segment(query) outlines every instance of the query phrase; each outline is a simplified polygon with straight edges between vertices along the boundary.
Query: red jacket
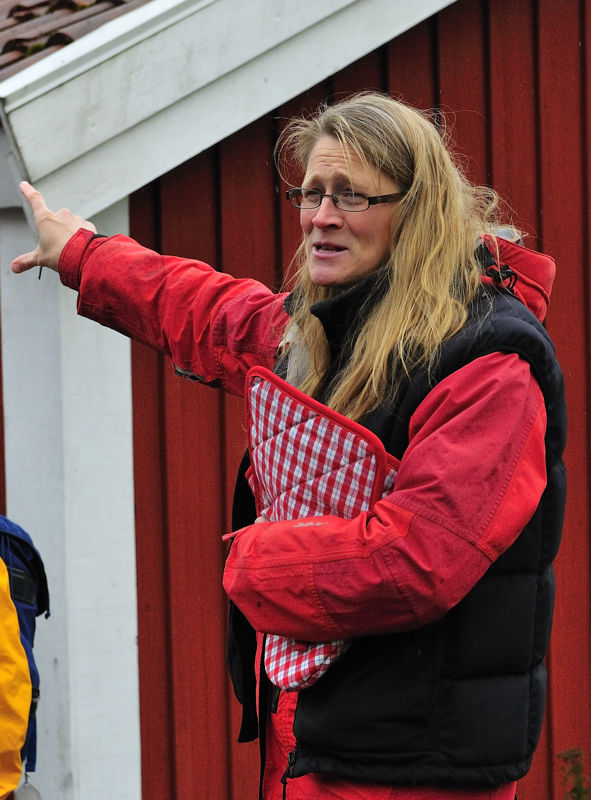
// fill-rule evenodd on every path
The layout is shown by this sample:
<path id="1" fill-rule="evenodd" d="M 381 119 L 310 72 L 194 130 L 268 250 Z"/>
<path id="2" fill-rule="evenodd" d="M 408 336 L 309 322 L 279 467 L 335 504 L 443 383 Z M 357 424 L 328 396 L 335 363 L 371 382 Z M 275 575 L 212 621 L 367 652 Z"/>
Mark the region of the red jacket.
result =
<path id="1" fill-rule="evenodd" d="M 471 363 L 442 381 L 418 408 L 410 423 L 409 446 L 402 460 L 393 494 L 356 519 L 313 518 L 322 528 L 287 522 L 253 524 L 238 532 L 226 566 L 223 585 L 256 629 L 310 641 L 343 638 L 412 629 L 438 619 L 471 589 L 495 559 L 511 545 L 536 508 L 546 482 L 544 455 L 545 411 L 541 394 L 528 365 L 516 355 L 493 353 Z M 274 295 L 257 281 L 233 279 L 198 262 L 158 255 L 121 236 L 90 241 L 92 233 L 80 230 L 66 245 L 59 265 L 63 283 L 80 291 L 78 312 L 168 354 L 180 370 L 235 394 L 243 394 L 245 373 L 254 365 L 272 367 L 287 319 L 283 306 L 284 295 Z M 522 284 L 538 317 L 543 316 L 549 288 L 529 278 Z"/>
<path id="2" fill-rule="evenodd" d="M 429 395 L 410 422 L 410 445 L 403 459 L 392 496 L 379 502 L 372 513 L 351 520 L 326 518 L 322 536 L 310 536 L 308 529 L 292 522 L 259 524 L 239 531 L 225 570 L 224 586 L 258 630 L 318 641 L 416 627 L 438 618 L 473 586 L 489 564 L 513 542 L 535 509 L 545 485 L 544 448 L 545 413 L 540 392 L 527 364 L 515 355 L 492 354 L 473 362 L 441 382 Z M 169 355 L 177 367 L 233 394 L 243 394 L 245 373 L 255 364 L 272 368 L 287 319 L 283 306 L 285 295 L 276 295 L 256 281 L 233 278 L 196 261 L 157 255 L 123 236 L 91 240 L 92 232 L 79 230 L 64 249 L 59 267 L 63 283 L 79 291 L 78 312 Z M 541 288 L 533 294 L 538 302 L 548 293 Z M 345 566 L 349 580 L 343 584 L 342 572 Z"/>

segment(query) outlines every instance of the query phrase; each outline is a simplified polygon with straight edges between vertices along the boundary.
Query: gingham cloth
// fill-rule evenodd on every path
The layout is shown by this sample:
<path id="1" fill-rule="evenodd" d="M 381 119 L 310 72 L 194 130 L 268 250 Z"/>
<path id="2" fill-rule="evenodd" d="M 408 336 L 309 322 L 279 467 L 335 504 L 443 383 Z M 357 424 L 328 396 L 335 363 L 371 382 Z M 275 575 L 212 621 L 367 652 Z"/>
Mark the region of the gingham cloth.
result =
<path id="1" fill-rule="evenodd" d="M 257 513 L 272 521 L 288 520 L 321 515 L 334 515 L 349 519 L 371 508 L 376 501 L 392 491 L 396 475 L 397 461 L 387 454 L 380 440 L 368 430 L 305 395 L 264 368 L 254 368 L 248 374 L 247 408 L 248 431 L 251 466 L 247 476 L 256 501 Z M 348 642 L 343 640 L 320 643 L 307 643 L 268 633 L 265 644 L 265 669 L 271 681 L 285 691 L 293 691 L 311 686 L 348 647 Z"/>

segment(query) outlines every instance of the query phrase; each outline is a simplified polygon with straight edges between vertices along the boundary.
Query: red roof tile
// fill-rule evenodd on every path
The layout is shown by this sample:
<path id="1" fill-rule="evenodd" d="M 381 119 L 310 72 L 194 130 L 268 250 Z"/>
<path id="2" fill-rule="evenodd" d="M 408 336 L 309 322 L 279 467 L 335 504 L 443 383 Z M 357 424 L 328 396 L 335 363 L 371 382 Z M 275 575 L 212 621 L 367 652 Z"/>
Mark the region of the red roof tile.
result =
<path id="1" fill-rule="evenodd" d="M 13 0 L 0 0 L 0 82 L 35 62 L 95 29 L 106 22 L 150 1 L 148 0 L 97 0 L 88 3 L 83 0 L 23 0 L 17 3 Z"/>

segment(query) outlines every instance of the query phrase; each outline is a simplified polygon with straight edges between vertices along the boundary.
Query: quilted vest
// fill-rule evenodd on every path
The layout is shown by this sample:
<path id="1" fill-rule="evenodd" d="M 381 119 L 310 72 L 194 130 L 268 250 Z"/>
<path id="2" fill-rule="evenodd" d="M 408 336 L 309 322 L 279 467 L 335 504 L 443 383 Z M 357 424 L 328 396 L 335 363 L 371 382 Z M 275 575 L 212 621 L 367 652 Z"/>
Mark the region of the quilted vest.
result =
<path id="1" fill-rule="evenodd" d="M 548 333 L 523 304 L 508 293 L 481 294 L 464 329 L 445 343 L 432 380 L 418 374 L 399 393 L 394 406 L 370 414 L 362 423 L 381 439 L 387 452 L 401 459 L 408 444 L 408 424 L 415 410 L 436 383 L 473 360 L 493 352 L 517 353 L 529 363 L 543 393 L 547 414 L 546 453 L 548 484 L 535 513 L 514 544 L 496 561 L 466 597 L 437 622 L 409 632 L 353 639 L 346 656 L 335 662 L 318 683 L 299 693 L 294 728 L 298 744 L 290 775 L 296 778 L 309 772 L 329 772 L 346 779 L 401 785 L 423 783 L 497 785 L 518 779 L 526 773 L 539 738 L 545 703 L 546 674 L 543 660 L 548 645 L 552 619 L 554 591 L 553 561 L 559 545 L 564 513 L 566 484 L 562 454 L 567 436 L 563 378 Z M 230 634 L 229 662 L 237 694 L 244 706 L 242 740 L 256 737 L 253 706 L 254 670 L 245 666 L 254 662 L 254 644 L 245 619 L 234 608 Z M 341 307 L 335 317 L 333 300 L 311 308 L 325 327 L 332 352 L 338 354 L 338 333 L 332 323 L 349 319 Z M 236 526 L 247 524 L 244 513 L 254 513 L 252 495 L 239 483 L 236 493 Z"/>

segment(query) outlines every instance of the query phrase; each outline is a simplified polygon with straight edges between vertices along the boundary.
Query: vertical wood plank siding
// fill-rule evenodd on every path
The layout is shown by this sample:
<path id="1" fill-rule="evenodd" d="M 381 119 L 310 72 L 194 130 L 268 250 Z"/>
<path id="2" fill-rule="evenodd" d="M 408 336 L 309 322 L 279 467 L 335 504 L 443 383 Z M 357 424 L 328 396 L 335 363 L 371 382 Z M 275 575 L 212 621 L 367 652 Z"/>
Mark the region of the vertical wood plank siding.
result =
<path id="1" fill-rule="evenodd" d="M 588 427 L 589 302 L 588 257 L 590 176 L 588 166 L 591 135 L 588 113 L 591 102 L 589 53 L 591 10 L 585 0 L 459 1 L 432 18 L 147 187 L 137 192 L 131 199 L 132 236 L 159 251 L 199 258 L 235 276 L 252 276 L 273 287 L 288 275 L 299 234 L 297 215 L 283 199 L 283 188 L 273 167 L 272 150 L 279 130 L 291 115 L 365 88 L 384 89 L 420 108 L 436 108 L 449 116 L 460 159 L 472 179 L 492 185 L 511 200 L 515 219 L 529 235 L 527 244 L 555 256 L 559 269 L 547 323 L 566 375 L 570 433 L 567 457 L 569 496 L 563 545 L 556 564 L 558 592 L 549 664 L 548 712 L 531 773 L 519 785 L 519 800 L 557 800 L 563 796 L 557 753 L 578 746 L 591 759 L 590 593 Z M 244 447 L 242 401 L 175 377 L 170 364 L 141 346 L 133 345 L 134 443 L 137 517 L 141 723 L 144 800 L 246 800 L 257 797 L 257 745 L 235 745 L 239 715 L 223 664 L 227 605 L 221 587 L 224 551 L 219 537 L 228 530 L 233 477 Z"/>

